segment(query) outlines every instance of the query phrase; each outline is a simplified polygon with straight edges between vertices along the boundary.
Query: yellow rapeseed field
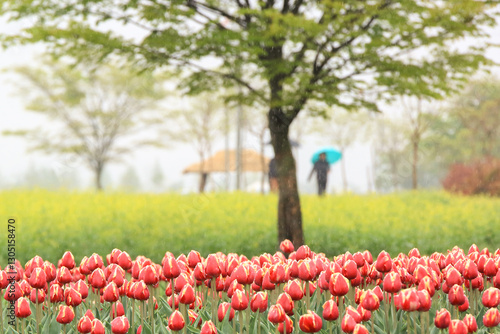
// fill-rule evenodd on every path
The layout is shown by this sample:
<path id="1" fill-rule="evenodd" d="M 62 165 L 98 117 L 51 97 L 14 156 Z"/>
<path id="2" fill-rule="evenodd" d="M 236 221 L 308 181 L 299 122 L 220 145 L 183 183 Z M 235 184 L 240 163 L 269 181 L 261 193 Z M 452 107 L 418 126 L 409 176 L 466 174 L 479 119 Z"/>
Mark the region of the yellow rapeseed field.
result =
<path id="1" fill-rule="evenodd" d="M 276 217 L 277 196 L 271 195 L 236 193 L 224 193 L 199 195 L 102 193 L 31 190 L 0 191 L 0 215 L 5 222 L 0 235 L 6 235 L 8 217 L 16 217 L 16 256 L 23 262 L 37 254 L 50 261 L 55 261 L 67 250 L 71 250 L 78 260 L 95 252 L 104 256 L 115 247 L 129 252 L 131 256 L 144 255 L 159 262 L 167 250 L 177 254 L 196 249 L 204 255 L 216 251 L 241 253 L 249 256 L 266 252 L 274 252 L 277 246 Z M 500 247 L 500 199 L 483 197 L 459 197 L 440 192 L 409 192 L 389 195 L 348 195 L 319 197 L 302 195 L 303 224 L 307 244 L 316 251 L 321 251 L 330 256 L 347 251 L 354 252 L 367 249 L 376 254 L 383 248 L 393 254 L 416 247 L 425 253 L 450 249 L 455 245 L 468 249 L 471 244 L 495 249 Z M 6 263 L 5 252 L 0 252 L 0 266 Z"/>

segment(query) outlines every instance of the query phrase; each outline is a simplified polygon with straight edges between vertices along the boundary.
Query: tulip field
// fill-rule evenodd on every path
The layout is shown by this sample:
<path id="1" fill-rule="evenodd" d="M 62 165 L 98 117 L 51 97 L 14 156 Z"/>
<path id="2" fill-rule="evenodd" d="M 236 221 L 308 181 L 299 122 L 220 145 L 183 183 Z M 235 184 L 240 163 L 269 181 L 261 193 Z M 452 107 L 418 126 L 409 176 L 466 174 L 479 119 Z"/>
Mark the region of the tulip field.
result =
<path id="1" fill-rule="evenodd" d="M 115 247 L 126 251 L 134 258 L 139 255 L 147 256 L 156 262 L 160 262 L 164 251 L 168 250 L 175 254 L 187 253 L 194 248 L 204 256 L 217 252 L 244 254 L 249 257 L 266 252 L 273 253 L 277 250 L 276 212 L 277 196 L 271 195 L 237 193 L 225 194 L 146 194 L 55 192 L 39 190 L 14 190 L 0 192 L 0 217 L 16 216 L 18 223 L 16 234 L 16 256 L 23 264 L 35 255 L 55 263 L 63 251 L 69 248 L 77 259 L 94 253 L 107 254 Z M 352 252 L 367 249 L 375 253 L 385 250 L 394 255 L 416 247 L 423 253 L 443 252 L 457 245 L 465 250 L 474 242 L 481 248 L 488 247 L 496 250 L 500 245 L 500 199 L 484 197 L 460 197 L 441 192 L 410 192 L 390 195 L 345 195 L 320 197 L 314 196 L 302 196 L 303 223 L 306 242 L 310 247 L 331 257 L 348 251 Z M 0 251 L 0 265 L 7 260 L 5 252 Z"/>
<path id="2" fill-rule="evenodd" d="M 417 248 L 395 255 L 382 251 L 375 257 L 368 251 L 351 253 L 346 252 L 330 258 L 303 245 L 296 250 L 286 239 L 275 254 L 264 253 L 250 258 L 234 253 L 214 253 L 204 257 L 194 250 L 176 256 L 167 250 L 159 264 L 142 255 L 132 259 L 128 253 L 115 248 L 104 256 L 95 253 L 77 260 L 69 250 L 54 264 L 37 255 L 22 265 L 18 260 L 0 270 L 0 288 L 2 295 L 1 333 L 184 333 L 289 333 L 396 333 L 497 333 L 500 322 L 500 250 L 479 249 L 474 243 L 467 251 L 456 247 L 444 253 L 421 254 Z"/>

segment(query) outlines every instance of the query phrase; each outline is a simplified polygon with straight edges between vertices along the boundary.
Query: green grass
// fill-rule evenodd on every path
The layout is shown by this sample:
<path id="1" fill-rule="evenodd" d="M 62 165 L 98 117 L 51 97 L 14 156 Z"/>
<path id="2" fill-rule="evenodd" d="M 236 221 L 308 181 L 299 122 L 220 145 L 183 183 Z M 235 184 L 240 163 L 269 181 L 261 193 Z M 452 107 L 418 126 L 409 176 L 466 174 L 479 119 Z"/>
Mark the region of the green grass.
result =
<path id="1" fill-rule="evenodd" d="M 57 261 L 66 250 L 71 250 L 77 260 L 96 252 L 103 256 L 115 248 L 128 251 L 132 257 L 143 255 L 159 262 L 167 250 L 177 254 L 196 249 L 204 255 L 216 251 L 241 253 L 249 256 L 276 251 L 276 196 L 244 193 L 193 195 L 165 194 L 159 195 L 108 193 L 84 193 L 14 190 L 0 192 L 0 216 L 5 221 L 0 235 L 5 246 L 7 238 L 7 219 L 11 216 L 16 217 L 16 255 L 22 263 L 37 254 L 50 261 Z M 316 252 L 323 252 L 331 256 L 347 251 L 354 252 L 368 249 L 376 256 L 380 250 L 384 249 L 395 255 L 399 252 L 407 252 L 415 246 L 423 253 L 442 252 L 456 245 L 466 249 L 473 243 L 493 249 L 500 247 L 500 199 L 481 197 L 459 197 L 440 192 L 410 192 L 401 194 L 360 196 L 356 195 L 328 196 L 323 198 L 302 196 L 303 225 L 307 244 Z M 0 252 L 0 265 L 4 265 L 7 259 L 5 250 Z"/>

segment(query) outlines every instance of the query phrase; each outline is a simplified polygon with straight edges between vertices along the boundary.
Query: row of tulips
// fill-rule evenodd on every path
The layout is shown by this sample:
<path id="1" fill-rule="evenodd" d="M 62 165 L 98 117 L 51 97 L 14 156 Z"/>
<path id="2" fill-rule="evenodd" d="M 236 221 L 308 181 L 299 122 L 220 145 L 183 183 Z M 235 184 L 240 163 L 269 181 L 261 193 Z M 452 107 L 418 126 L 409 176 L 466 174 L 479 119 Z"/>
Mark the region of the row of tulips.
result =
<path id="1" fill-rule="evenodd" d="M 370 251 L 342 254 L 330 259 L 304 245 L 295 250 L 291 242 L 286 240 L 281 243 L 281 252 L 256 256 L 250 259 L 242 255 L 217 253 L 203 257 L 196 251 L 176 256 L 168 251 L 158 265 L 142 255 L 133 260 L 127 252 L 115 249 L 103 259 L 98 253 L 85 257 L 77 264 L 71 252 L 66 251 L 56 265 L 35 256 L 23 266 L 17 261 L 0 270 L 0 289 L 5 301 L 0 300 L 0 333 L 165 333 L 174 332 L 212 334 L 217 333 L 355 333 L 433 333 L 446 330 L 452 334 L 493 333 L 500 322 L 500 248 L 494 252 L 472 245 L 467 253 L 457 247 L 447 252 L 422 256 L 417 249 L 393 257 L 383 250 L 374 261 Z"/>

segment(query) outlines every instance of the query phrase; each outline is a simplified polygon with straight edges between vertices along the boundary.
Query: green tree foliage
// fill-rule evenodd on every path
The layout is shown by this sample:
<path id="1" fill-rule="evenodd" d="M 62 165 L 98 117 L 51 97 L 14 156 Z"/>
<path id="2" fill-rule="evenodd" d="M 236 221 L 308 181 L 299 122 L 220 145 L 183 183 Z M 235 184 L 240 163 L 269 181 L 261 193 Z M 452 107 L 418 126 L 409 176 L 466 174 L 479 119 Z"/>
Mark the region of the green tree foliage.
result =
<path id="1" fill-rule="evenodd" d="M 16 70 L 26 81 L 27 85 L 21 89 L 29 110 L 46 116 L 55 122 L 52 128 L 22 130 L 10 133 L 24 136 L 33 144 L 31 149 L 61 156 L 71 156 L 80 158 L 94 172 L 94 183 L 97 189 L 103 189 L 102 172 L 108 162 L 117 161 L 140 145 L 159 145 L 158 139 L 140 135 L 143 130 L 153 128 L 161 119 L 154 110 L 155 103 L 163 97 L 163 90 L 160 82 L 148 71 L 139 75 L 135 70 L 107 66 L 99 67 L 95 71 L 83 68 L 71 67 L 50 61 L 47 65 L 36 68 L 24 67 Z"/>
<path id="2" fill-rule="evenodd" d="M 340 106 L 348 110 L 363 108 L 378 110 L 377 101 L 396 95 L 412 95 L 439 98 L 456 88 L 456 83 L 475 71 L 479 66 L 488 62 L 483 53 L 487 45 L 477 44 L 465 50 L 452 44 L 466 37 L 485 36 L 484 27 L 494 25 L 496 19 L 487 11 L 495 1 L 460 0 L 435 1 L 413 0 L 317 0 L 260 0 L 155 0 L 149 1 L 127 0 L 118 2 L 105 0 L 71 1 L 67 0 L 6 0 L 1 10 L 12 19 L 31 23 L 19 37 L 7 41 L 46 42 L 55 53 L 100 61 L 110 56 L 122 55 L 149 69 L 173 65 L 183 72 L 183 84 L 191 93 L 239 85 L 242 89 L 238 97 L 243 103 L 264 105 L 268 111 L 269 126 L 278 168 L 280 195 L 278 207 L 278 239 L 290 238 L 297 246 L 303 242 L 301 209 L 298 195 L 295 164 L 288 138 L 289 125 L 310 102 L 318 101 L 321 105 Z"/>

